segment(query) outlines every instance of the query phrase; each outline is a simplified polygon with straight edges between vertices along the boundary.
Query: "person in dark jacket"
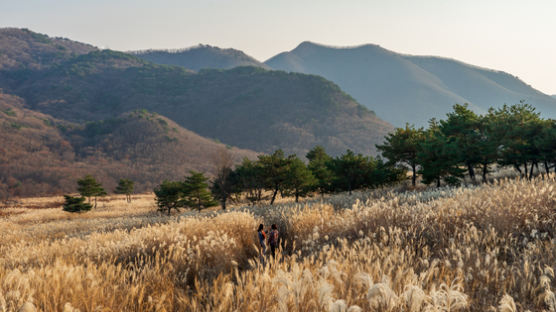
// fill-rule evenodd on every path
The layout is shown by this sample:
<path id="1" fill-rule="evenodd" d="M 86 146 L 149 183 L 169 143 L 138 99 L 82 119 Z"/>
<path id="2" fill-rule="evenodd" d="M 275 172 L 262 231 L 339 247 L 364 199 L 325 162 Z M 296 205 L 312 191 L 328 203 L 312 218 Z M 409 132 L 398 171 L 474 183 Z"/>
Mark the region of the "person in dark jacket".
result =
<path id="1" fill-rule="evenodd" d="M 275 257 L 275 252 L 278 246 L 279 236 L 279 232 L 278 232 L 276 224 L 272 224 L 271 229 L 270 233 L 269 231 L 268 243 L 270 246 L 271 254 L 274 259 Z"/>

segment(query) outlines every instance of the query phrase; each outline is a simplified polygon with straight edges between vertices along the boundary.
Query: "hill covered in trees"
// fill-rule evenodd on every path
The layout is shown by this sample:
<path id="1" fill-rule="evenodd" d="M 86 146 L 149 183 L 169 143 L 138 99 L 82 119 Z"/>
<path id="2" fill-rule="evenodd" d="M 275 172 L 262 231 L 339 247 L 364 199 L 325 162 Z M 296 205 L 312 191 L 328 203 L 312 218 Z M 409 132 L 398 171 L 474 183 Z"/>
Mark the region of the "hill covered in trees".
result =
<path id="1" fill-rule="evenodd" d="M 255 67 L 238 67 L 228 70 L 204 70 L 196 73 L 178 66 L 156 65 L 129 54 L 106 50 L 95 50 L 69 59 L 56 60 L 59 64 L 40 70 L 12 71 L 6 70 L 1 73 L 11 77 L 12 83 L 2 85 L 8 92 L 24 99 L 27 108 L 51 115 L 56 118 L 73 122 L 82 122 L 106 119 L 131 111 L 143 108 L 170 118 L 181 126 L 208 138 L 217 139 L 226 144 L 260 152 L 271 152 L 281 147 L 287 154 L 296 153 L 303 156 L 314 145 L 322 145 L 333 155 L 337 155 L 349 149 L 366 154 L 376 153 L 374 145 L 381 142 L 385 134 L 392 130 L 392 126 L 376 117 L 374 113 L 359 104 L 332 82 L 317 76 L 279 71 L 271 71 Z"/>
<path id="2" fill-rule="evenodd" d="M 51 67 L 58 64 L 62 61 L 78 55 L 88 53 L 98 49 L 90 45 L 63 38 L 53 38 L 46 35 L 33 32 L 27 29 L 11 28 L 0 28 L 0 70 L 29 69 L 41 69 Z"/>
<path id="3" fill-rule="evenodd" d="M 203 69 L 229 69 L 241 66 L 254 66 L 269 69 L 269 67 L 241 51 L 233 49 L 223 49 L 208 45 L 200 45 L 180 50 L 149 50 L 130 52 L 142 59 L 158 64 L 179 66 L 196 71 Z"/>
<path id="4" fill-rule="evenodd" d="M 354 97 L 358 102 L 375 111 L 379 117 L 398 126 L 402 126 L 407 122 L 425 127 L 430 117 L 440 118 L 450 111 L 452 105 L 467 103 L 477 113 L 483 114 L 491 107 L 499 108 L 504 104 L 515 104 L 523 100 L 532 105 L 546 118 L 556 118 L 556 100 L 536 90 L 516 77 L 504 72 L 482 68 L 450 59 L 438 57 L 426 57 L 406 55 L 393 52 L 376 45 L 364 45 L 356 47 L 340 48 L 326 46 L 305 41 L 293 50 L 279 54 L 265 62 L 270 67 L 281 70 L 320 75 L 336 83 L 344 90 Z"/>
<path id="5" fill-rule="evenodd" d="M 202 70 L 197 73 L 179 66 L 157 65 L 130 54 L 99 49 L 88 45 L 17 29 L 1 29 L 0 34 L 0 55 L 3 65 L 0 69 L 0 85 L 3 109 L 1 116 L 3 154 L 1 187 L 13 194 L 42 194 L 73 190 L 72 181 L 86 173 L 93 173 L 111 189 L 121 176 L 137 180 L 137 190 L 147 190 L 164 179 L 180 179 L 189 169 L 209 171 L 211 153 L 224 146 L 236 146 L 241 149 L 231 148 L 237 160 L 245 156 L 254 158 L 257 152 L 271 152 L 282 147 L 286 154 L 296 153 L 302 157 L 314 146 L 322 144 L 334 157 L 350 149 L 357 153 L 376 154 L 376 146 L 393 127 L 359 104 L 332 82 L 317 76 L 268 70 L 258 67 L 238 67 L 228 70 Z"/>
<path id="6" fill-rule="evenodd" d="M 228 150 L 236 162 L 240 161 L 243 157 L 256 158 L 255 152 L 229 147 L 202 137 L 181 127 L 165 117 L 142 110 L 123 114 L 114 118 L 82 124 L 73 123 L 54 118 L 51 116 L 24 108 L 24 101 L 16 96 L 0 93 L 0 195 L 40 195 L 74 191 L 76 179 L 87 173 L 92 173 L 111 190 L 120 178 L 125 177 L 136 181 L 136 191 L 150 191 L 154 185 L 165 179 L 180 179 L 189 170 L 199 170 L 212 173 L 215 165 L 211 159 L 223 149 Z"/>

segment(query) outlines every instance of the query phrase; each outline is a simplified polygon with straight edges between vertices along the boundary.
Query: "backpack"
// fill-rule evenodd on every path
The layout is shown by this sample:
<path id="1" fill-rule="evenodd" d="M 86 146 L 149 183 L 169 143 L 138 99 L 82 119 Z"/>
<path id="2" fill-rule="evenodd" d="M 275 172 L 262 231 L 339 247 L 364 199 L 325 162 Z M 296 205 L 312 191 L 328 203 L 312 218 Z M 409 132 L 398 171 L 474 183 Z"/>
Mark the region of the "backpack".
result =
<path id="1" fill-rule="evenodd" d="M 276 230 L 274 230 L 270 232 L 269 238 L 268 240 L 270 245 L 275 246 L 277 245 L 278 237 L 278 231 Z"/>

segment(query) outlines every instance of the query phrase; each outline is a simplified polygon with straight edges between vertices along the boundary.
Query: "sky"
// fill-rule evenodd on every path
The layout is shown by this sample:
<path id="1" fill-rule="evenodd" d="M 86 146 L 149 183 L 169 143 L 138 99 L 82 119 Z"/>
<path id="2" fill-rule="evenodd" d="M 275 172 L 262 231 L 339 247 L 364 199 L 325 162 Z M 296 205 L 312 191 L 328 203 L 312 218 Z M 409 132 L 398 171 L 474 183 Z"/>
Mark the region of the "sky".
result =
<path id="1" fill-rule="evenodd" d="M 196 1 L 182 0 L 0 0 L 0 27 L 21 27 L 52 36 L 60 36 L 114 50 L 163 49 L 185 48 L 199 43 L 238 49 L 262 61 L 282 52 L 291 50 L 304 40 L 335 46 L 349 46 L 372 43 L 400 53 L 449 57 L 480 66 L 509 72 L 544 93 L 556 95 L 556 1 L 552 0 L 351 0 L 202 0 Z"/>

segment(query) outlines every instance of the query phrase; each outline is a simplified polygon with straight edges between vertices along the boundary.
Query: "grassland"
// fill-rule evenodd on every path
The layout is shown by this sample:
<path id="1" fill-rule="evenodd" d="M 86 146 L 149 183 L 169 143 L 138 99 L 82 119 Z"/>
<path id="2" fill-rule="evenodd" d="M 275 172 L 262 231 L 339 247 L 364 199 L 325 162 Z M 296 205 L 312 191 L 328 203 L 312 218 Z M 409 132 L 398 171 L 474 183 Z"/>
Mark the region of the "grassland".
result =
<path id="1" fill-rule="evenodd" d="M 555 281 L 556 257 L 556 183 L 555 179 L 527 181 L 515 179 L 479 186 L 412 192 L 381 190 L 310 199 L 300 205 L 284 202 L 276 206 L 239 207 L 227 212 L 208 211 L 200 215 L 193 213 L 169 216 L 156 213 L 152 196 L 140 196 L 129 206 L 121 197 L 102 202 L 96 210 L 78 215 L 62 212 L 60 208 L 43 208 L 61 199 L 28 199 L 25 204 L 36 209 L 12 208 L 0 210 L 0 311 L 120 311 L 469 311 L 556 311 Z M 264 267 L 258 264 L 254 230 L 259 222 L 278 224 L 285 244 L 276 262 Z"/>

